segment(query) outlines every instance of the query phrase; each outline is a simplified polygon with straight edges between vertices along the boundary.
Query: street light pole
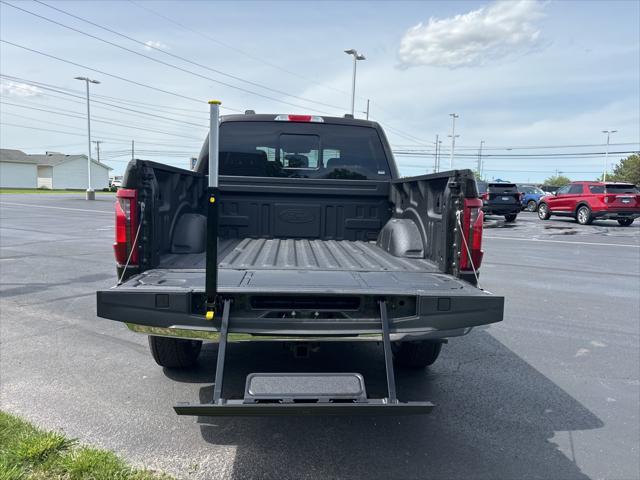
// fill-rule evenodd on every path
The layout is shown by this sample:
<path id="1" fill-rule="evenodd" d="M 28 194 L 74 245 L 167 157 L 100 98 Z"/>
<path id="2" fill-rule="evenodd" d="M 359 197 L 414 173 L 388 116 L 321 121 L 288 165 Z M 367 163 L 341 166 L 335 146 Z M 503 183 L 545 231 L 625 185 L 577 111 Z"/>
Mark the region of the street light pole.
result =
<path id="1" fill-rule="evenodd" d="M 351 115 L 354 116 L 355 102 L 356 77 L 357 61 L 367 59 L 364 55 L 360 54 L 354 49 L 343 50 L 346 54 L 353 56 L 353 68 L 352 85 L 351 108 Z"/>
<path id="2" fill-rule="evenodd" d="M 452 140 L 451 140 L 450 165 L 450 170 L 454 169 L 453 168 L 454 155 L 455 143 L 455 138 L 460 136 L 459 135 L 455 135 L 455 122 L 456 118 L 460 118 L 458 117 L 460 116 L 454 113 L 450 113 L 452 114 L 448 114 L 452 117 L 452 132 L 450 136 Z"/>
<path id="3" fill-rule="evenodd" d="M 90 106 L 89 83 L 97 84 L 101 83 L 99 81 L 90 79 L 87 77 L 75 77 L 76 80 L 80 80 L 86 82 L 86 90 L 87 112 L 87 137 L 88 145 L 87 158 L 88 180 L 88 187 L 86 191 L 86 200 L 95 200 L 95 192 L 92 188 L 91 181 L 91 141 L 90 118 Z"/>
<path id="4" fill-rule="evenodd" d="M 610 144 L 610 135 L 617 132 L 617 130 L 603 130 L 602 133 L 606 133 L 607 137 L 604 166 L 603 173 L 603 182 L 606 182 L 606 178 L 608 167 L 609 146 Z"/>

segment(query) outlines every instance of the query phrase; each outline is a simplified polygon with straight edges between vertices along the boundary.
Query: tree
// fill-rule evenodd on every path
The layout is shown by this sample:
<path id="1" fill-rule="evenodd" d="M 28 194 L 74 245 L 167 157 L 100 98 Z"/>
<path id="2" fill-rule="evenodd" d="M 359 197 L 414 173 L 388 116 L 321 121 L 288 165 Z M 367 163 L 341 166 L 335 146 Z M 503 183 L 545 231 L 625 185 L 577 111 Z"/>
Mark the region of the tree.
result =
<path id="1" fill-rule="evenodd" d="M 636 185 L 640 185 L 640 154 L 633 154 L 622 160 L 614 167 L 612 173 L 608 173 L 606 180 L 614 182 L 625 182 L 632 183 Z M 598 180 L 602 181 L 602 176 L 600 176 Z"/>
<path id="2" fill-rule="evenodd" d="M 557 175 L 549 177 L 544 181 L 544 185 L 555 186 L 563 186 L 569 184 L 571 181 L 571 179 L 563 175 Z"/>

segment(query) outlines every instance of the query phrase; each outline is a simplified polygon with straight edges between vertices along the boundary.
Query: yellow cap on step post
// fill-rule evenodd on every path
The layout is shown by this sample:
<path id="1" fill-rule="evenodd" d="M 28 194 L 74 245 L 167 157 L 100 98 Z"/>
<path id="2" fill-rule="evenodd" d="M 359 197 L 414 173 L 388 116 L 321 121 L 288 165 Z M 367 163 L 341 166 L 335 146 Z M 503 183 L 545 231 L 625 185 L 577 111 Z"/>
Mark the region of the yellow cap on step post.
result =
<path id="1" fill-rule="evenodd" d="M 222 102 L 218 100 L 209 100 L 208 103 L 209 104 L 221 105 Z"/>
<path id="2" fill-rule="evenodd" d="M 208 320 L 210 321 L 214 319 L 215 313 L 213 310 L 209 310 L 211 311 L 207 311 L 205 316 L 206 320 Z"/>

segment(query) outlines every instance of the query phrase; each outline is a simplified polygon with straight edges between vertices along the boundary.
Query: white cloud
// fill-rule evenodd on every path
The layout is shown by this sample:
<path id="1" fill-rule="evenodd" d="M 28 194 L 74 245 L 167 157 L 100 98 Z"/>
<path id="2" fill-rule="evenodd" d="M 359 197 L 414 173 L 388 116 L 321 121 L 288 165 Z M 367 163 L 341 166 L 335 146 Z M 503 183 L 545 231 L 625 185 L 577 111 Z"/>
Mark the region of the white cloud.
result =
<path id="1" fill-rule="evenodd" d="M 5 81 L 7 82 L 0 83 L 0 94 L 4 96 L 21 97 L 29 97 L 38 96 L 42 94 L 42 90 L 35 86 L 9 81 Z"/>
<path id="2" fill-rule="evenodd" d="M 409 29 L 402 38 L 399 49 L 400 67 L 405 68 L 421 65 L 443 66 L 451 68 L 481 64 L 510 55 L 523 52 L 537 44 L 540 32 L 534 23 L 542 17 L 543 4 L 536 0 L 520 0 L 516 1 L 499 1 L 468 13 L 444 19 L 430 18 L 427 25 L 419 24 Z"/>
<path id="3" fill-rule="evenodd" d="M 159 41 L 149 40 L 145 42 L 145 50 L 160 49 L 166 49 L 167 47 L 166 45 Z"/>

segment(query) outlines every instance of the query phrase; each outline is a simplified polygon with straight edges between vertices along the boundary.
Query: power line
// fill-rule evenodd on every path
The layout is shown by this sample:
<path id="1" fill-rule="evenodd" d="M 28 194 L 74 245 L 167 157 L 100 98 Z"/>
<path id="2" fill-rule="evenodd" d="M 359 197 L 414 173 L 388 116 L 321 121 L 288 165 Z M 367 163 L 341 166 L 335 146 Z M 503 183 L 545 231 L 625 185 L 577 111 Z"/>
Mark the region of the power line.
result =
<path id="1" fill-rule="evenodd" d="M 235 51 L 251 59 L 299 78 L 313 84 L 347 95 L 349 94 L 348 92 L 320 83 L 298 73 L 284 68 L 280 66 L 248 53 L 234 46 L 218 40 L 200 31 L 191 28 L 146 6 L 139 4 L 132 0 L 128 0 L 133 4 L 139 8 L 143 9 L 163 19 L 184 29 L 200 36 L 212 42 Z"/>
<path id="2" fill-rule="evenodd" d="M 598 147 L 602 147 L 606 146 L 606 143 L 600 143 L 598 144 L 586 144 L 564 145 L 551 145 L 519 146 L 510 146 L 488 147 L 483 147 L 483 150 L 527 150 L 540 149 L 563 148 L 575 148 Z M 640 145 L 638 142 L 629 142 L 625 143 L 611 143 L 610 146 L 619 146 Z M 477 147 L 467 146 L 456 146 L 456 149 L 469 150 L 477 150 Z M 402 144 L 393 144 L 392 148 L 411 147 L 414 145 Z"/>
<path id="3" fill-rule="evenodd" d="M 136 81 L 114 74 L 101 70 L 90 67 L 68 60 L 34 49 L 6 40 L 0 38 L 0 42 L 34 53 L 66 63 L 114 78 L 122 81 L 170 95 L 178 97 L 202 104 L 203 100 L 166 90 Z M 220 107 L 231 111 L 240 112 L 239 110 L 228 107 Z"/>
<path id="4" fill-rule="evenodd" d="M 98 123 L 102 123 L 117 126 L 123 128 L 127 128 L 166 135 L 174 136 L 187 139 L 200 140 L 199 138 L 187 136 L 170 132 L 162 131 L 143 127 L 124 124 L 113 119 L 105 119 L 105 117 L 97 116 L 92 116 L 92 120 Z M 86 117 L 76 114 L 72 114 L 46 109 L 24 105 L 15 104 L 10 102 L 0 101 L 0 104 L 8 105 L 26 109 L 35 110 L 62 116 L 84 119 Z"/>
<path id="5" fill-rule="evenodd" d="M 212 68 L 176 54 L 174 54 L 163 49 L 139 40 L 132 37 L 99 24 L 93 22 L 89 20 L 48 4 L 40 0 L 34 0 L 34 1 L 73 18 L 77 19 L 101 29 L 141 45 L 147 48 L 152 49 L 168 56 L 181 60 L 185 62 L 213 72 L 226 77 L 252 85 L 269 91 L 301 100 L 336 109 L 341 110 L 344 108 L 311 99 L 299 96 L 280 90 L 269 87 L 217 69 Z M 248 93 L 257 94 L 246 90 L 242 90 Z M 239 88 L 241 87 L 230 86 L 233 88 Z"/>
<path id="6" fill-rule="evenodd" d="M 585 158 L 601 156 L 605 154 L 605 152 L 574 152 L 570 153 L 559 153 L 537 154 L 483 154 L 483 158 L 505 159 L 522 158 L 538 159 L 543 158 L 556 158 L 560 159 L 564 157 Z M 433 155 L 433 152 L 421 152 L 393 151 L 394 155 L 405 156 L 421 156 L 428 157 Z M 621 151 L 609 152 L 609 154 L 633 154 L 638 152 L 634 150 L 630 150 L 628 151 Z M 476 159 L 478 154 L 460 154 L 455 157 L 466 157 L 469 159 Z"/>
<path id="7" fill-rule="evenodd" d="M 157 63 L 200 78 L 217 83 L 224 86 L 273 101 L 304 109 L 309 109 L 309 107 L 293 103 L 263 94 L 228 83 L 222 81 L 206 75 L 203 75 L 179 66 L 150 56 L 89 33 L 27 10 L 16 6 L 2 0 L 0 3 L 4 4 L 46 21 L 94 39 Z M 195 63 L 185 59 L 181 60 L 191 63 Z M 318 110 L 314 110 L 321 113 L 328 113 Z M 341 108 L 331 106 L 331 108 Z M 144 45 L 144 42 L 138 42 Z M 285 94 L 289 96 L 294 95 Z"/>
<path id="8" fill-rule="evenodd" d="M 120 111 L 134 112 L 129 114 L 130 116 L 141 117 L 145 119 L 149 117 L 153 118 L 162 122 L 171 122 L 184 125 L 192 126 L 204 129 L 208 128 L 204 125 L 171 118 L 124 107 L 92 99 L 92 106 L 95 102 L 100 108 L 98 110 L 102 109 L 118 113 L 123 113 Z M 47 93 L 43 93 L 42 95 L 78 104 L 83 104 L 84 102 Z M 27 100 L 21 99 L 22 102 L 25 102 L 31 106 L 35 103 Z M 58 110 L 70 112 L 75 114 L 76 112 L 58 108 Z M 69 95 L 76 98 L 81 98 L 74 95 Z M 40 106 L 42 104 L 36 103 L 34 104 Z M 113 107 L 114 108 L 105 107 L 105 105 Z"/>
<path id="9" fill-rule="evenodd" d="M 128 99 L 97 94 L 92 94 L 92 103 L 97 102 L 106 105 L 110 105 L 119 108 L 123 108 L 110 103 L 97 100 L 93 100 L 94 97 L 106 99 L 117 103 L 121 103 L 126 105 L 131 104 L 139 104 L 144 106 L 149 110 L 155 110 L 165 114 L 179 115 L 183 118 L 196 118 L 182 113 L 175 113 L 167 112 L 166 109 L 187 111 L 189 112 L 204 113 L 200 111 L 192 109 L 185 109 L 177 107 L 160 107 L 160 106 Z M 85 98 L 80 91 L 36 81 L 26 79 L 0 73 L 0 77 L 14 81 L 20 82 L 37 87 L 44 90 L 51 91 L 64 95 L 81 99 Z M 49 94 L 50 96 L 69 101 L 69 99 L 59 97 Z M 206 121 L 205 115 L 197 120 Z M 144 113 L 148 115 L 154 115 L 147 112 Z M 22 88 L 21 84 L 16 86 Z M 83 101 L 78 103 L 86 103 Z"/>
<path id="10" fill-rule="evenodd" d="M 50 132 L 76 136 L 86 137 L 86 135 L 72 132 L 56 130 L 28 125 L 23 125 L 11 123 L 3 122 L 0 121 L 0 124 L 20 128 L 46 132 Z M 113 134 L 105 135 L 99 134 L 101 139 L 110 141 L 112 143 L 125 144 L 129 145 L 131 140 L 131 136 L 120 135 L 111 133 Z M 136 140 L 137 143 L 158 146 L 164 145 L 165 146 L 176 146 L 180 147 L 181 145 L 159 143 L 154 141 L 144 141 Z M 32 121 L 38 121 L 45 122 L 43 120 L 11 113 L 3 112 L 3 114 L 25 119 Z M 76 129 L 76 126 L 67 125 L 61 125 L 59 126 Z M 194 149 L 199 151 L 199 147 Z"/>

